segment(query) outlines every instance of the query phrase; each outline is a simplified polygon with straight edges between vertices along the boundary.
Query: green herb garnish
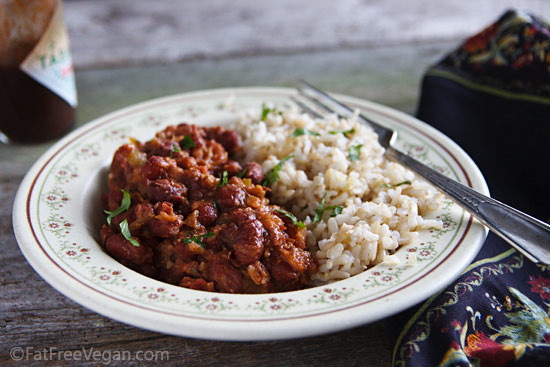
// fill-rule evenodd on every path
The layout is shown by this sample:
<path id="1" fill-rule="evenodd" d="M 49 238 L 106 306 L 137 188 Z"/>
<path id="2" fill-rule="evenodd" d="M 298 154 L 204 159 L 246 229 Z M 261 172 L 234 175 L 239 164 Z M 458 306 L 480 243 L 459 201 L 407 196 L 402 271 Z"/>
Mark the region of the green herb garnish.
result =
<path id="1" fill-rule="evenodd" d="M 360 145 L 355 145 L 350 147 L 349 150 L 349 158 L 351 161 L 355 161 L 359 159 L 360 155 L 360 150 L 363 145 L 364 144 L 358 144 Z"/>
<path id="2" fill-rule="evenodd" d="M 316 132 L 312 131 L 302 128 L 296 128 L 292 134 L 291 133 L 291 137 L 297 137 L 303 135 L 307 135 L 320 136 L 320 134 Z"/>
<path id="3" fill-rule="evenodd" d="M 334 131 L 329 131 L 329 134 L 334 135 L 342 133 L 346 138 L 349 138 L 348 134 L 352 134 L 355 133 L 355 129 L 348 129 L 350 130 Z"/>
<path id="4" fill-rule="evenodd" d="M 270 112 L 275 112 L 275 108 L 271 109 L 273 108 L 266 107 L 268 106 L 264 103 L 263 102 L 262 107 L 261 117 L 260 120 L 264 122 Z"/>
<path id="5" fill-rule="evenodd" d="M 113 218 L 125 211 L 128 210 L 131 204 L 131 199 L 130 195 L 126 190 L 122 189 L 121 190 L 123 193 L 123 198 L 119 207 L 120 208 L 118 208 L 111 212 L 111 211 L 104 210 L 105 214 L 107 214 L 108 215 L 107 220 L 108 225 L 110 225 Z"/>
<path id="6" fill-rule="evenodd" d="M 173 153 L 175 152 L 179 152 L 181 151 L 179 147 L 179 145 L 174 142 L 172 143 L 172 147 L 169 153 L 169 157 L 172 158 L 173 158 Z"/>
<path id="7" fill-rule="evenodd" d="M 293 158 L 294 156 L 295 155 L 290 155 L 280 160 L 278 164 L 271 169 L 266 175 L 264 179 L 261 184 L 265 186 L 271 185 L 279 179 L 279 172 L 282 168 L 283 163 Z"/>
<path id="8" fill-rule="evenodd" d="M 214 232 L 210 232 L 205 234 L 197 236 L 194 236 L 187 238 L 182 239 L 182 241 L 185 245 L 186 244 L 193 242 L 197 244 L 201 247 L 204 248 L 205 243 L 201 240 L 205 238 L 210 238 L 216 235 L 215 234 Z"/>
<path id="9" fill-rule="evenodd" d="M 228 172 L 225 170 L 224 170 L 216 186 L 216 190 L 221 187 L 228 184 Z"/>
<path id="10" fill-rule="evenodd" d="M 127 241 L 129 241 L 132 245 L 136 247 L 140 247 L 140 243 L 134 238 L 132 236 L 129 229 L 127 220 L 125 219 L 120 223 L 119 227 L 120 226 L 121 233 Z"/>
<path id="11" fill-rule="evenodd" d="M 196 143 L 195 142 L 190 135 L 186 135 L 180 142 L 181 146 L 185 149 L 189 149 L 193 147 L 196 147 Z"/>
<path id="12" fill-rule="evenodd" d="M 393 185 L 389 185 L 385 183 L 381 184 L 380 186 L 384 188 L 392 188 L 397 187 L 403 185 L 410 185 L 411 183 L 412 182 L 407 180 Z"/>
<path id="13" fill-rule="evenodd" d="M 287 211 L 283 209 L 277 208 L 279 209 L 274 209 L 278 212 L 284 215 L 291 220 L 293 224 L 301 228 L 305 228 L 306 227 L 304 223 L 303 222 L 298 220 L 294 215 Z"/>
<path id="14" fill-rule="evenodd" d="M 325 209 L 324 208 L 326 196 L 327 194 L 325 193 L 319 205 L 315 210 L 315 214 L 314 218 L 313 223 L 316 223 L 320 221 L 324 212 Z"/>
<path id="15" fill-rule="evenodd" d="M 315 210 L 315 215 L 312 223 L 316 223 L 320 221 L 325 211 L 330 210 L 332 210 L 331 217 L 333 217 L 342 213 L 343 207 L 344 206 L 324 206 L 325 204 L 326 193 L 325 193 L 319 205 Z"/>
<path id="16" fill-rule="evenodd" d="M 242 178 L 246 175 L 247 171 L 247 170 L 246 166 L 243 170 L 236 174 L 236 177 Z"/>
<path id="17" fill-rule="evenodd" d="M 327 210 L 331 210 L 333 211 L 331 215 L 331 217 L 333 217 L 342 213 L 343 209 L 343 206 L 328 206 L 324 209 Z"/>

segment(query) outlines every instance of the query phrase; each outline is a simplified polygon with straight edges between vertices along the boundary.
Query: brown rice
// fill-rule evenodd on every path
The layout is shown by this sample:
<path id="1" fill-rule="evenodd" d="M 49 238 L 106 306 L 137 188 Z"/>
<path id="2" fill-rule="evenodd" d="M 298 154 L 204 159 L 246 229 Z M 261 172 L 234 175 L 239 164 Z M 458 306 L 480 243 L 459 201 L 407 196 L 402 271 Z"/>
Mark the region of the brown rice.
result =
<path id="1" fill-rule="evenodd" d="M 259 111 L 252 111 L 244 116 L 234 127 L 241 135 L 246 150 L 243 160 L 261 162 L 265 173 L 272 168 L 283 158 L 293 154 L 293 158 L 284 163 L 279 173 L 279 178 L 271 187 L 273 192 L 272 201 L 286 207 L 308 226 L 307 244 L 318 260 L 319 269 L 312 279 L 325 282 L 347 278 L 383 261 L 393 263 L 398 260 L 391 255 L 401 246 L 409 243 L 419 235 L 418 231 L 424 228 L 442 226 L 441 221 L 425 219 L 422 215 L 439 207 L 442 195 L 425 182 L 417 179 L 413 173 L 400 165 L 387 160 L 373 130 L 355 118 L 343 119 L 333 116 L 320 120 L 293 110 L 281 112 L 273 110 L 261 122 Z M 341 213 L 332 209 L 325 210 L 320 220 L 314 224 L 315 211 L 318 207 L 325 196 L 324 208 L 342 206 Z M 292 136 L 295 129 L 305 129 L 304 135 Z M 359 159 L 353 161 L 349 150 L 359 153 Z M 414 259 L 409 259 L 408 265 L 414 265 Z"/>

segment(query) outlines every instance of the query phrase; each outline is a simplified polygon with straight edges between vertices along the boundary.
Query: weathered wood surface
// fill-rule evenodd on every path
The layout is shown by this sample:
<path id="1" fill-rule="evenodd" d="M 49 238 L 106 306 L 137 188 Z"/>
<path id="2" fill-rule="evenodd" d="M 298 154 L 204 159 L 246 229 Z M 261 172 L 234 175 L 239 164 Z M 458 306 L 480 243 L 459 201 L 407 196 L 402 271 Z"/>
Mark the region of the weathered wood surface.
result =
<path id="1" fill-rule="evenodd" d="M 391 0 L 387 1 L 369 0 L 288 0 L 268 1 L 246 0 L 210 0 L 206 1 L 180 0 L 119 0 L 115 1 L 95 0 L 65 0 L 65 11 L 75 64 L 79 67 L 167 62 L 204 58 L 221 58 L 231 56 L 276 54 L 363 47 L 377 45 L 423 44 L 438 41 L 454 41 L 476 32 L 494 21 L 502 12 L 511 7 L 520 7 L 550 17 L 550 3 L 545 0 L 487 0 L 475 2 L 458 0 Z"/>
<path id="2" fill-rule="evenodd" d="M 133 354 L 138 351 L 168 351 L 170 360 L 165 365 L 204 366 L 278 366 L 283 365 L 306 366 L 389 366 L 391 349 L 385 320 L 351 330 L 315 337 L 295 340 L 252 343 L 234 343 L 198 340 L 168 336 L 127 326 L 94 313 L 76 304 L 53 289 L 36 274 L 25 260 L 18 248 L 12 231 L 11 210 L 17 187 L 28 168 L 51 144 L 30 146 L 0 145 L 0 316 L 0 363 L 11 364 L 9 352 L 13 347 L 31 348 L 36 352 L 49 347 L 64 350 L 128 351 Z M 310 53 L 282 56 L 246 57 L 222 60 L 196 61 L 172 65 L 89 70 L 76 72 L 80 100 L 78 125 L 118 108 L 147 99 L 174 93 L 208 88 L 247 85 L 289 86 L 295 84 L 298 77 L 304 77 L 326 89 L 374 100 L 410 112 L 414 112 L 421 75 L 427 66 L 437 60 L 445 50 L 453 47 L 454 42 L 421 46 L 407 46 Z M 50 365 L 100 365 L 97 361 L 74 362 L 55 360 Z M 140 361 L 125 361 L 125 365 L 141 365 Z M 45 363 L 28 361 L 29 364 L 40 365 Z"/>

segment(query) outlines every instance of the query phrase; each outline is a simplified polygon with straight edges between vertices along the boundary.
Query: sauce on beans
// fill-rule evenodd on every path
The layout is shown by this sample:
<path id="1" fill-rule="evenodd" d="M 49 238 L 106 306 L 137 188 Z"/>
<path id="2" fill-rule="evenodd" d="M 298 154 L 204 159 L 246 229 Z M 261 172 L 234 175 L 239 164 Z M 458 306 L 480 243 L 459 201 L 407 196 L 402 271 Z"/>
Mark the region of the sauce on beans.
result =
<path id="1" fill-rule="evenodd" d="M 105 209 L 111 212 L 116 211 L 121 205 L 126 191 L 132 200 L 129 208 L 112 218 L 111 223 L 103 225 L 101 231 L 102 245 L 113 257 L 125 265 L 147 276 L 184 287 L 193 289 L 233 293 L 259 293 L 295 290 L 305 286 L 316 269 L 316 263 L 305 245 L 306 229 L 298 226 L 278 206 L 270 204 L 266 194 L 271 190 L 261 184 L 264 177 L 261 166 L 255 162 L 248 162 L 244 166 L 231 158 L 242 149 L 239 136 L 233 131 L 218 127 L 199 127 L 187 124 L 168 127 L 144 144 L 136 141 L 122 146 L 115 152 L 110 169 Z M 129 233 L 124 231 L 126 221 Z"/>

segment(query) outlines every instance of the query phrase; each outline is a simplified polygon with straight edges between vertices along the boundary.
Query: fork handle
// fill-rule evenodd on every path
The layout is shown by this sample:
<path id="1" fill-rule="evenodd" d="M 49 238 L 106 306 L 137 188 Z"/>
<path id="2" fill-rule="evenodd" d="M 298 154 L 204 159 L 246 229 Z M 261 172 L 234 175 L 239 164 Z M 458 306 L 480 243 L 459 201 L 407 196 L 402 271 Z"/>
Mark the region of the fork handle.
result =
<path id="1" fill-rule="evenodd" d="M 387 157 L 400 163 L 409 168 L 444 192 L 481 222 L 535 263 L 539 262 L 550 265 L 550 225 L 489 197 L 483 195 L 470 188 L 455 181 L 390 146 L 386 150 Z"/>

